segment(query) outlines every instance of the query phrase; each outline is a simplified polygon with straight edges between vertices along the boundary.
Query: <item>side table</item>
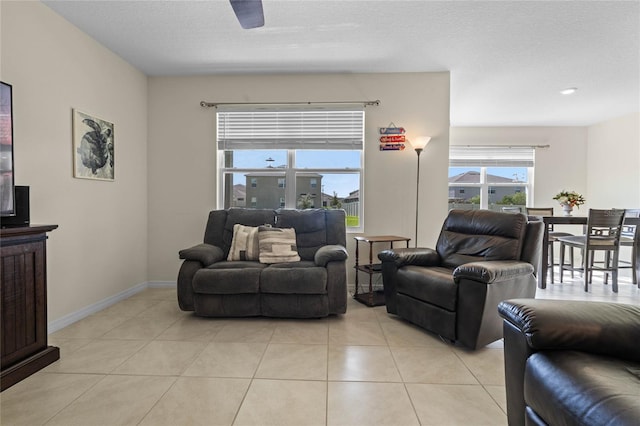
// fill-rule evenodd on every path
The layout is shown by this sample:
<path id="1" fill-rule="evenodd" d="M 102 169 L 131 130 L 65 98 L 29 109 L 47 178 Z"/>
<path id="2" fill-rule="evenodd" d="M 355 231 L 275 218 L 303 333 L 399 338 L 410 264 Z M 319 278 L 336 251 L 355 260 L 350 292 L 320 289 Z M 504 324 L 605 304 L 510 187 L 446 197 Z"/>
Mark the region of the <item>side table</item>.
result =
<path id="1" fill-rule="evenodd" d="M 383 305 L 385 304 L 384 291 L 373 291 L 372 282 L 373 275 L 381 273 L 381 263 L 373 263 L 373 247 L 374 243 L 389 243 L 392 250 L 394 242 L 404 241 L 409 248 L 409 238 L 398 236 L 358 236 L 353 238 L 356 240 L 355 265 L 356 272 L 355 277 L 355 286 L 354 299 L 370 307 Z M 368 264 L 359 264 L 359 242 L 369 243 L 369 260 Z M 359 282 L 358 278 L 359 272 L 363 272 L 369 275 L 369 281 L 368 292 L 359 292 Z"/>

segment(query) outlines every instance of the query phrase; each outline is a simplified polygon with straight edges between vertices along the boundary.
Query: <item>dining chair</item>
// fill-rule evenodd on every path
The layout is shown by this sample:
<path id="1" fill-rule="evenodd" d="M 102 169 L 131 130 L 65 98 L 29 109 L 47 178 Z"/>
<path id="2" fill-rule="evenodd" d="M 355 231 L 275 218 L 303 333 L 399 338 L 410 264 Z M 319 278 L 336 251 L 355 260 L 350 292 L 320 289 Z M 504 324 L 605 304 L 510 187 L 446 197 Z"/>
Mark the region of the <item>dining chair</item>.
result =
<path id="1" fill-rule="evenodd" d="M 594 270 L 604 272 L 604 284 L 607 284 L 609 273 L 612 277 L 612 291 L 618 293 L 618 266 L 620 239 L 625 213 L 625 209 L 612 209 L 608 210 L 590 209 L 588 217 L 587 228 L 585 235 L 559 237 L 560 245 L 560 282 L 562 282 L 564 270 L 579 270 L 583 272 L 584 288 L 588 292 L 588 286 L 592 281 L 592 274 Z M 583 250 L 582 266 L 577 268 L 573 265 L 564 265 L 564 253 L 565 247 L 579 248 Z M 603 262 L 595 262 L 594 257 L 597 251 L 604 251 L 605 257 Z M 598 267 L 599 263 L 603 265 Z"/>
<path id="2" fill-rule="evenodd" d="M 508 206 L 506 207 L 502 207 L 501 210 L 502 212 L 511 213 L 521 213 L 522 211 L 521 207 L 515 206 Z"/>
<path id="3" fill-rule="evenodd" d="M 636 261 L 638 241 L 640 240 L 640 226 L 623 223 L 621 234 L 620 243 L 620 247 L 631 247 L 631 257 L 630 261 L 627 261 L 619 259 L 618 268 L 621 269 L 626 269 L 631 268 L 632 274 L 632 283 L 637 285 L 640 288 L 636 271 Z M 640 209 L 625 209 L 625 218 L 640 218 Z"/>
<path id="4" fill-rule="evenodd" d="M 548 259 L 550 283 L 554 283 L 554 266 L 559 266 L 559 263 L 555 263 L 554 248 L 554 243 L 558 242 L 559 237 L 572 236 L 575 235 L 567 232 L 555 231 L 553 224 L 548 224 L 548 245 L 549 261 Z M 526 207 L 526 214 L 529 216 L 554 216 L 554 211 L 553 207 L 538 208 L 532 207 Z M 572 266 L 574 263 L 574 259 L 573 250 L 570 250 L 570 262 Z"/>

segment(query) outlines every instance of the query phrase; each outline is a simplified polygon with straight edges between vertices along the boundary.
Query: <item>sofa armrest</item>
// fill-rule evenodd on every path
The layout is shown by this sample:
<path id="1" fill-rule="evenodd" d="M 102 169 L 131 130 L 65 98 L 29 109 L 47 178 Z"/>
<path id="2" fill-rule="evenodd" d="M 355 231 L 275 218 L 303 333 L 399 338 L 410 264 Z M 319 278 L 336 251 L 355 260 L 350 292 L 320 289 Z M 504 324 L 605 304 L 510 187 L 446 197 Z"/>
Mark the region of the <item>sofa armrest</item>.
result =
<path id="1" fill-rule="evenodd" d="M 394 262 L 396 267 L 398 268 L 405 265 L 430 266 L 439 266 L 441 262 L 440 256 L 434 249 L 426 248 L 395 248 L 381 251 L 378 255 L 378 258 L 383 262 Z"/>
<path id="2" fill-rule="evenodd" d="M 509 280 L 520 277 L 529 275 L 534 272 L 534 268 L 530 263 L 519 261 L 482 261 L 478 262 L 472 262 L 458 266 L 453 272 L 453 279 L 458 283 L 460 279 L 467 279 L 487 284 Z"/>
<path id="3" fill-rule="evenodd" d="M 224 259 L 224 254 L 221 248 L 216 246 L 204 243 L 202 243 L 195 246 L 185 249 L 179 251 L 179 255 L 180 259 L 195 261 L 199 261 L 203 266 L 207 266 Z"/>
<path id="4" fill-rule="evenodd" d="M 388 313 L 397 314 L 397 295 L 396 286 L 397 270 L 403 266 L 408 265 L 431 266 L 436 266 L 440 265 L 440 257 L 435 250 L 427 248 L 399 248 L 380 251 L 378 257 L 382 262 L 382 275 L 386 309 Z"/>
<path id="5" fill-rule="evenodd" d="M 345 261 L 348 257 L 348 253 L 345 247 L 340 245 L 327 245 L 322 247 L 315 253 L 314 260 L 316 266 L 326 267 L 327 263 L 333 261 Z"/>
<path id="6" fill-rule="evenodd" d="M 550 350 L 574 350 L 640 361 L 640 306 L 603 302 L 526 299 L 514 299 L 501 302 L 498 307 L 500 315 L 522 333 L 531 351 Z"/>

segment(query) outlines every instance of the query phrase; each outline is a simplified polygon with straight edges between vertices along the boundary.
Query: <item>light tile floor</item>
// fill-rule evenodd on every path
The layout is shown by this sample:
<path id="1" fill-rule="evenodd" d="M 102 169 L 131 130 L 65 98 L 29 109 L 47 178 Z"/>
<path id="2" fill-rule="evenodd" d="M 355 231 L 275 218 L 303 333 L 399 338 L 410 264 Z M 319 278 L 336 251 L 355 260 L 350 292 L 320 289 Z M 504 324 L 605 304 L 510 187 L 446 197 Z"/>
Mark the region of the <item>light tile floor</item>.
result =
<path id="1" fill-rule="evenodd" d="M 60 360 L 0 394 L 0 424 L 7 425 L 208 425 L 506 425 L 502 341 L 496 342 L 483 349 L 473 352 L 443 342 L 436 336 L 387 314 L 384 307 L 368 308 L 350 299 L 347 314 L 318 320 L 236 319 L 211 319 L 199 318 L 178 309 L 174 289 L 149 289 L 50 335 L 50 343 L 61 348 Z M 584 293 L 580 277 L 563 284 L 550 284 L 546 290 L 538 290 L 538 298 L 611 301 L 640 304 L 640 290 L 626 278 L 621 278 L 620 293 L 614 294 L 596 277 L 589 293 Z"/>

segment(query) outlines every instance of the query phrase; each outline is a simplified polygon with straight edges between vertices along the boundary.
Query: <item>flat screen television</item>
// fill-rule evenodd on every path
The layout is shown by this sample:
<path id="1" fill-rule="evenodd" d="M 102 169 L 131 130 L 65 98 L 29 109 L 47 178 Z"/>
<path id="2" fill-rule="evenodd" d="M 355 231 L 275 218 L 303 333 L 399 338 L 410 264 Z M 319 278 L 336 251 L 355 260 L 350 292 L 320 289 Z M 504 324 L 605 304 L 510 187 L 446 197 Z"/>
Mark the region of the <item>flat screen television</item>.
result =
<path id="1" fill-rule="evenodd" d="M 0 216 L 4 217 L 16 215 L 15 195 L 13 147 L 13 125 L 12 102 L 12 85 L 0 81 Z"/>

